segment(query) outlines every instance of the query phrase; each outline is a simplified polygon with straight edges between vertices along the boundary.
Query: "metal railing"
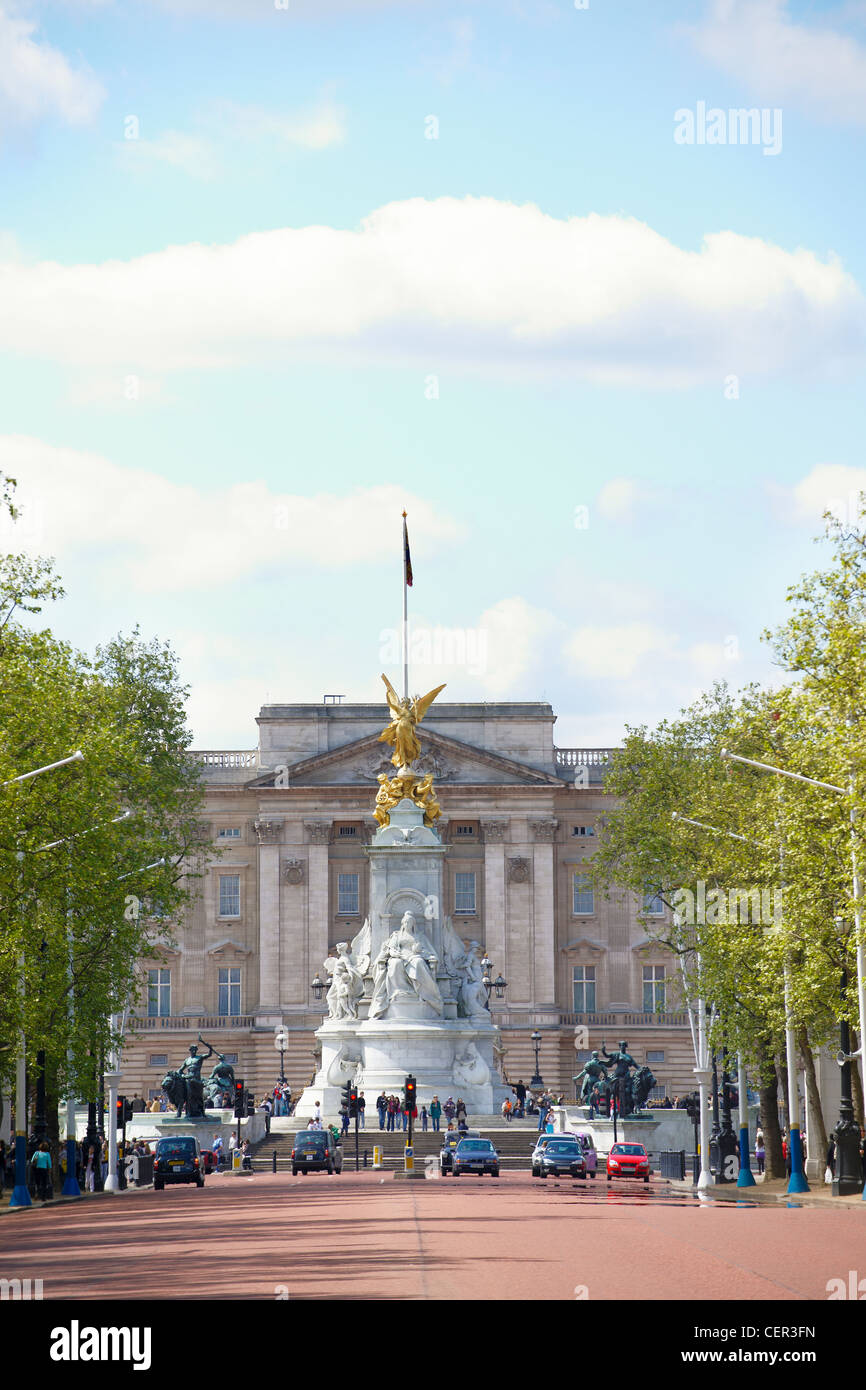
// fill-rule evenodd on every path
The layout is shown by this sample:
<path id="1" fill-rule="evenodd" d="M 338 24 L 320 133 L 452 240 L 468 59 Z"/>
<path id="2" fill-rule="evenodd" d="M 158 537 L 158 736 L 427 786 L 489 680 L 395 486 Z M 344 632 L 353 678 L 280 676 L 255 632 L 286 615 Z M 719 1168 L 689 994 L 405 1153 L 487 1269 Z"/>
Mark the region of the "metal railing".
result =
<path id="1" fill-rule="evenodd" d="M 496 1009 L 492 1019 L 498 1026 L 539 1028 L 584 1026 L 614 1030 L 622 1026 L 630 1027 L 683 1028 L 688 1027 L 688 1014 L 684 1011 L 662 1013 L 654 1012 L 579 1012 L 544 1013 L 501 1011 Z"/>
<path id="2" fill-rule="evenodd" d="M 156 1016 L 133 1016 L 130 1017 L 130 1025 L 137 1031 L 171 1030 L 212 1029 L 225 1029 L 236 1028 L 249 1029 L 254 1026 L 255 1020 L 253 1016 L 240 1015 L 234 1016 L 174 1016 L 170 1015 Z"/>

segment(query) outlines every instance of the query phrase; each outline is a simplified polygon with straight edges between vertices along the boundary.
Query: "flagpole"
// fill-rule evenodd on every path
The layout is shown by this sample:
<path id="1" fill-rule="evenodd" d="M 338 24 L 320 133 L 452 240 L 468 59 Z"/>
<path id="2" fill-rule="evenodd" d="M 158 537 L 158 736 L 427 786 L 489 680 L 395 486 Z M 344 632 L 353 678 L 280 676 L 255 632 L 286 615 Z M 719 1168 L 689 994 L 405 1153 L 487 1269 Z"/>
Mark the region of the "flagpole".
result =
<path id="1" fill-rule="evenodd" d="M 403 698 L 408 701 L 408 589 L 406 559 L 406 510 L 402 512 L 403 518 L 404 546 L 403 581 L 403 629 L 402 634 L 403 656 Z"/>

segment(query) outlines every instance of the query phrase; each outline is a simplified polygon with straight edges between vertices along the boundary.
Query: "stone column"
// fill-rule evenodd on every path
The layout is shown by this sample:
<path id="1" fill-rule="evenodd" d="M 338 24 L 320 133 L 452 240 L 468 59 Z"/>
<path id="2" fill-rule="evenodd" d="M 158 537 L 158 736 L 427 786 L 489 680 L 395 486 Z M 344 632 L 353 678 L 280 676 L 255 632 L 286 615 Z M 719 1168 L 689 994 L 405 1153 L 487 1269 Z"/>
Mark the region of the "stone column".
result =
<path id="1" fill-rule="evenodd" d="M 558 823 L 554 817 L 530 822 L 535 842 L 533 860 L 532 960 L 533 968 L 533 1004 L 540 1007 L 555 1004 L 555 974 L 554 965 L 555 943 L 555 916 L 554 847 Z"/>
<path id="2" fill-rule="evenodd" d="M 509 823 L 504 820 L 483 820 L 482 825 L 484 844 L 484 870 L 485 882 L 484 905 L 484 944 L 488 955 L 493 962 L 495 973 L 501 973 L 507 978 L 505 877 L 504 845 Z"/>
<path id="3" fill-rule="evenodd" d="M 280 1004 L 289 1007 L 306 1006 L 309 1002 L 309 983 L 316 969 L 307 970 L 307 860 L 301 857 L 301 846 L 291 845 L 282 861 L 282 911 Z"/>
<path id="4" fill-rule="evenodd" d="M 277 1012 L 279 1008 L 280 920 L 280 885 L 279 846 L 282 835 L 282 820 L 261 818 L 254 823 L 258 842 L 258 908 L 259 930 L 259 1001 L 258 1008 L 260 1012 Z"/>
<path id="5" fill-rule="evenodd" d="M 330 821 L 304 821 L 309 840 L 308 863 L 307 971 L 306 992 L 309 995 L 309 982 L 317 972 L 323 978 L 323 963 L 328 954 L 329 920 L 329 847 L 332 837 L 333 827 Z"/>

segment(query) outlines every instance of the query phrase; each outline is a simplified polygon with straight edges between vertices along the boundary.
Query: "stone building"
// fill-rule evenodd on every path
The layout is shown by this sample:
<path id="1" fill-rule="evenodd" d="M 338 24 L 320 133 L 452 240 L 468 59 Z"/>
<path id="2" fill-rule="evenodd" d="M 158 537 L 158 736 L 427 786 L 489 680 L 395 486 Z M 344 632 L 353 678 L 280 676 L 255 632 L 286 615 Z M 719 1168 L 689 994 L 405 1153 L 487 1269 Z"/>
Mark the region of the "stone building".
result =
<path id="1" fill-rule="evenodd" d="M 420 729 L 422 757 L 414 766 L 433 773 L 443 813 L 438 825 L 446 850 L 442 907 L 465 942 L 478 941 L 508 985 L 503 998 L 489 1001 L 501 1033 L 505 1076 L 529 1082 L 536 1068 L 532 1032 L 539 1032 L 539 1069 L 545 1085 L 572 1096 L 572 1078 L 590 1049 L 626 1038 L 634 1056 L 649 1063 L 659 1083 L 658 1096 L 693 1089 L 693 1060 L 687 1017 L 681 1009 L 673 957 L 647 937 L 647 927 L 662 905 L 594 890 L 584 867 L 611 799 L 602 786 L 605 751 L 555 747 L 553 710 L 547 703 L 435 703 Z M 273 1036 L 281 1023 L 290 1036 L 284 1069 L 296 1095 L 310 1081 L 316 1065 L 314 1032 L 326 1011 L 311 986 L 337 942 L 356 936 L 367 911 L 368 876 L 365 849 L 376 826 L 372 815 L 378 772 L 393 772 L 379 735 L 388 719 L 385 704 L 342 704 L 335 699 L 321 704 L 266 705 L 258 715 L 258 747 L 252 751 L 200 751 L 208 821 L 218 854 L 206 865 L 195 906 L 175 929 L 175 944 L 142 963 L 148 987 L 126 1042 L 123 1068 L 126 1093 L 157 1094 L 166 1066 L 177 1064 L 199 1032 L 224 1054 L 256 1095 L 273 1085 L 281 1064 Z"/>

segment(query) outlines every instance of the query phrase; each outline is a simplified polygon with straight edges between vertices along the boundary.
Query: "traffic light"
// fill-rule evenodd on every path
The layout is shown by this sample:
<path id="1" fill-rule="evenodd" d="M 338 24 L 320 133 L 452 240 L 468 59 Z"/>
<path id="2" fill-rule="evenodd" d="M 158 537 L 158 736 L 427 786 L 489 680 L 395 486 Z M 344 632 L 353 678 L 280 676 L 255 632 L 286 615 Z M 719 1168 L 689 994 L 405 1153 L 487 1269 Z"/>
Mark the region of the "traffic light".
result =
<path id="1" fill-rule="evenodd" d="M 352 1102 L 353 1088 L 349 1082 L 342 1088 L 341 1097 L 341 1108 L 345 1107 L 346 1113 L 350 1116 L 354 1113 L 352 1109 Z M 357 1092 L 354 1091 L 355 1098 L 357 1098 Z"/>
<path id="2" fill-rule="evenodd" d="M 251 1116 L 255 1114 L 255 1101 L 253 1092 L 245 1092 L 245 1109 L 244 1113 L 248 1116 Z"/>
<path id="3" fill-rule="evenodd" d="M 128 1098 L 124 1098 L 123 1122 L 126 1123 L 132 1120 L 133 1116 L 133 1110 L 132 1103 Z"/>
<path id="4" fill-rule="evenodd" d="M 417 1091 L 416 1078 L 410 1075 L 406 1077 L 404 1088 L 404 1111 L 409 1114 L 414 1114 L 417 1107 Z"/>
<path id="5" fill-rule="evenodd" d="M 699 1116 L 699 1093 L 692 1093 L 686 1096 L 686 1101 L 685 1108 L 690 1119 L 694 1122 Z"/>
<path id="6" fill-rule="evenodd" d="M 239 1079 L 235 1079 L 233 1085 L 233 1099 L 234 1103 L 233 1110 L 235 1118 L 241 1118 L 246 1115 L 245 1092 L 245 1085 L 243 1080 Z"/>
<path id="7" fill-rule="evenodd" d="M 127 1103 L 126 1098 L 122 1096 L 118 1096 L 115 1108 L 115 1128 L 121 1128 L 125 1122 L 126 1118 L 126 1107 Z"/>

